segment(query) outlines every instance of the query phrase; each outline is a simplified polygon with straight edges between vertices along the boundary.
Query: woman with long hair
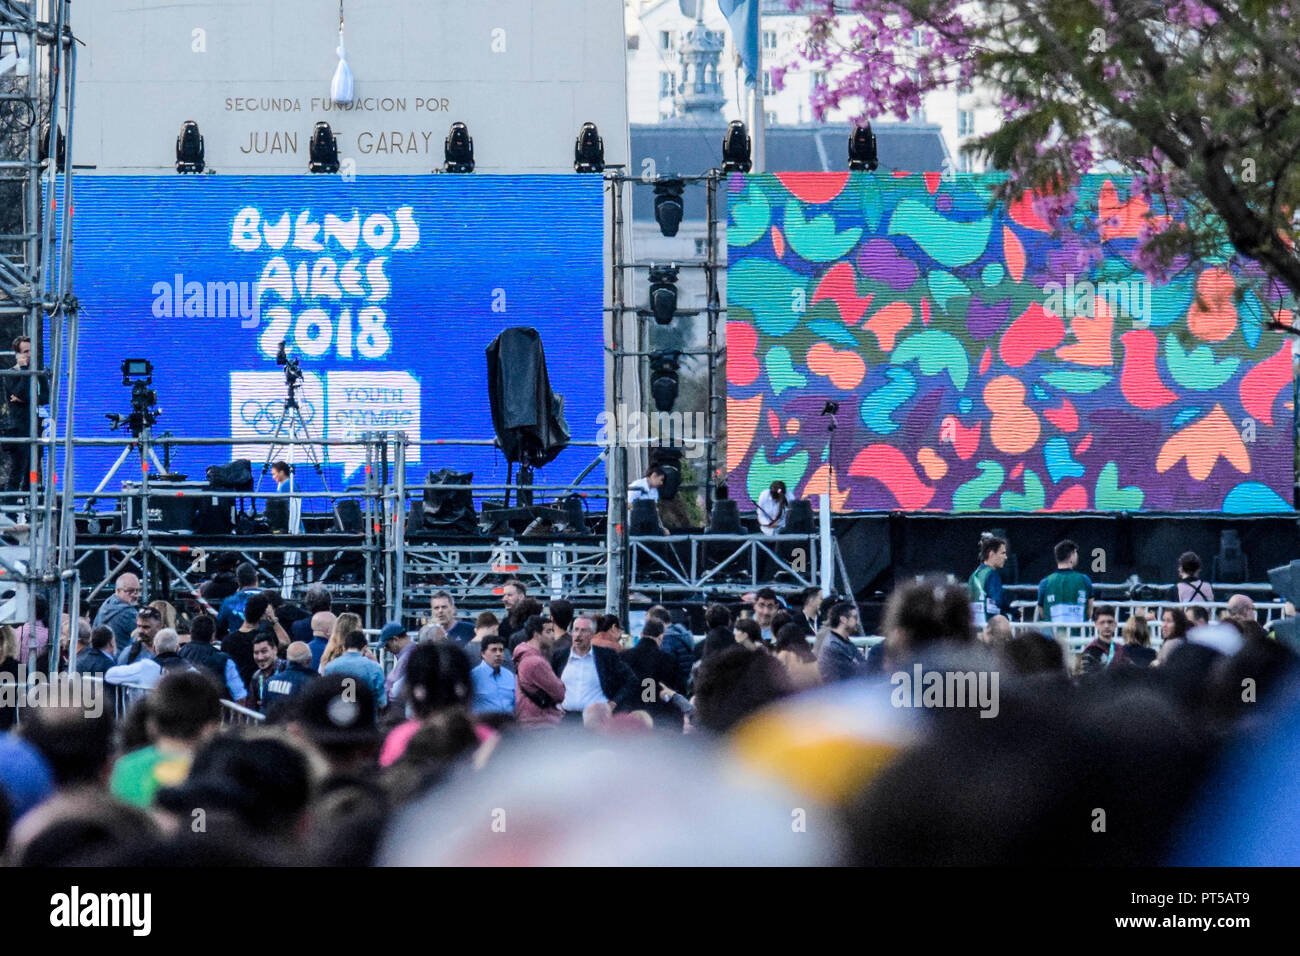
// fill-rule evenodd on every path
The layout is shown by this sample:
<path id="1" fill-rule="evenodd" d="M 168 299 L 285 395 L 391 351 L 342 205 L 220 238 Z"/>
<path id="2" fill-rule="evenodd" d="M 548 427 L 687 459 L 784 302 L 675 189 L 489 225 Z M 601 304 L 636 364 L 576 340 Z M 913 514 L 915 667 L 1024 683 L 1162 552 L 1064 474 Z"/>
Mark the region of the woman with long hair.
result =
<path id="1" fill-rule="evenodd" d="M 1155 666 L 1163 665 L 1179 646 L 1185 643 L 1186 636 L 1191 627 L 1191 621 L 1183 610 L 1177 607 L 1167 607 L 1162 610 L 1161 625 L 1161 632 L 1162 642 L 1154 662 Z"/>
<path id="2" fill-rule="evenodd" d="M 171 603 L 163 600 L 156 600 L 147 605 L 158 611 L 161 616 L 161 628 L 169 628 L 173 630 L 177 630 L 177 611 Z"/>
<path id="3" fill-rule="evenodd" d="M 1124 643 L 1115 653 L 1108 667 L 1118 669 L 1124 667 L 1149 667 L 1155 658 L 1157 653 L 1150 646 L 1150 630 L 1147 616 L 1140 614 L 1134 614 L 1125 622 L 1122 632 Z"/>
<path id="4" fill-rule="evenodd" d="M 323 674 L 325 666 L 345 652 L 345 640 L 350 633 L 362 629 L 362 622 L 359 616 L 353 613 L 345 613 L 338 616 L 321 658 L 319 671 Z"/>

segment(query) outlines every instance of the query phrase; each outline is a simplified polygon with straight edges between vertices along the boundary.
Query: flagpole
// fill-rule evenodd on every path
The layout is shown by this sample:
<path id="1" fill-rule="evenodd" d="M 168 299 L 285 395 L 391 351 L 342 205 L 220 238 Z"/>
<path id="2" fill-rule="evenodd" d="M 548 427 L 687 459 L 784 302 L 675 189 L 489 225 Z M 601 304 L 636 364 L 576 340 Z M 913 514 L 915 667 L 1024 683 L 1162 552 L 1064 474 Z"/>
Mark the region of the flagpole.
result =
<path id="1" fill-rule="evenodd" d="M 754 90 L 751 100 L 752 159 L 754 172 L 766 172 L 765 131 L 766 118 L 764 98 L 763 37 L 761 23 L 761 12 L 762 0 L 753 0 L 754 4 L 755 31 L 757 35 L 756 54 L 756 72 Z"/>

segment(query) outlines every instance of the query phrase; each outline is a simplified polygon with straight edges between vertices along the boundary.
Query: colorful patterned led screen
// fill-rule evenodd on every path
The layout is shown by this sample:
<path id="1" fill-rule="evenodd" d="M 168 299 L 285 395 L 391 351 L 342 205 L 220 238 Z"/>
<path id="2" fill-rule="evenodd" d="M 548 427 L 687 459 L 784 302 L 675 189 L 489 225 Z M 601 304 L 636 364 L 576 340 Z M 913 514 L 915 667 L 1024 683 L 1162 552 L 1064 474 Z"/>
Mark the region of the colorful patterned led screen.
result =
<path id="1" fill-rule="evenodd" d="M 1131 264 L 1146 203 L 1128 195 L 1128 178 L 1087 177 L 1079 199 L 1102 212 L 1103 232 L 1051 234 L 1030 198 L 989 211 L 989 180 L 970 176 L 803 173 L 733 176 L 728 183 L 727 463 L 730 492 L 745 505 L 779 477 L 800 498 L 830 489 L 836 510 L 1281 512 L 1293 510 L 1294 415 L 1291 338 L 1265 328 L 1274 315 L 1290 323 L 1292 311 L 1262 304 L 1252 291 L 1235 303 L 1233 277 L 1220 262 L 1201 265 L 1154 286 Z M 822 415 L 828 401 L 840 404 L 836 415 Z"/>

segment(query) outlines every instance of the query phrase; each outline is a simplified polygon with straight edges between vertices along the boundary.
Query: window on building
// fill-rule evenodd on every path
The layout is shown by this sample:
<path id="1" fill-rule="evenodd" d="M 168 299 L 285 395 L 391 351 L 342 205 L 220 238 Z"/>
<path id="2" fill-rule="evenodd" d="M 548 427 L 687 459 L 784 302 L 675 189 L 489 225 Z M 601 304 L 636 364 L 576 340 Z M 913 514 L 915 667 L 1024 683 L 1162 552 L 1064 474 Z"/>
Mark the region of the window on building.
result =
<path id="1" fill-rule="evenodd" d="M 769 111 L 765 113 L 766 121 L 766 125 L 769 127 L 774 126 L 778 124 L 778 114 L 774 111 Z"/>
<path id="2" fill-rule="evenodd" d="M 971 136 L 974 132 L 974 113 L 970 110 L 958 110 L 957 115 L 958 136 Z"/>
<path id="3" fill-rule="evenodd" d="M 664 51 L 671 51 L 676 48 L 675 37 L 671 31 L 660 31 L 660 49 Z"/>
<path id="4" fill-rule="evenodd" d="M 676 74 L 668 71 L 663 71 L 659 73 L 660 83 L 660 98 L 673 96 L 676 91 Z"/>
<path id="5" fill-rule="evenodd" d="M 772 76 L 772 72 L 769 70 L 763 70 L 763 92 L 764 96 L 769 96 L 774 94 L 774 86 Z"/>
<path id="6" fill-rule="evenodd" d="M 703 258 L 707 256 L 708 251 L 707 238 L 698 237 L 694 239 L 695 255 L 698 257 Z"/>
<path id="7" fill-rule="evenodd" d="M 639 34 L 632 34 L 627 37 L 627 50 L 639 50 Z"/>
<path id="8" fill-rule="evenodd" d="M 971 173 L 973 167 L 971 154 L 962 152 L 960 155 L 959 170 L 964 173 Z"/>
<path id="9" fill-rule="evenodd" d="M 959 95 L 969 95 L 972 91 L 973 87 L 969 81 L 962 81 L 958 80 L 957 91 Z"/>
<path id="10" fill-rule="evenodd" d="M 925 45 L 922 28 L 918 27 L 914 27 L 912 35 L 912 46 L 921 47 Z"/>
<path id="11" fill-rule="evenodd" d="M 764 51 L 775 51 L 777 48 L 777 32 L 765 30 L 762 33 L 762 46 Z"/>
<path id="12" fill-rule="evenodd" d="M 827 87 L 827 73 L 824 71 L 813 71 L 812 76 L 812 89 L 819 89 Z"/>

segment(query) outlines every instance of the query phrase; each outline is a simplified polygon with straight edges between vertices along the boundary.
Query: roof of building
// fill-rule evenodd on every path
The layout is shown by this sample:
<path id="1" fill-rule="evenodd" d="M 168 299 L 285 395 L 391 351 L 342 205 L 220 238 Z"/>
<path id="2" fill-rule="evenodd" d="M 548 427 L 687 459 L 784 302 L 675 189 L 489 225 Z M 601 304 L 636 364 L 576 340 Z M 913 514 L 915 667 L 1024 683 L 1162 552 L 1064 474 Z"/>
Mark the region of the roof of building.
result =
<path id="1" fill-rule="evenodd" d="M 727 124 L 703 125 L 668 120 L 655 124 L 633 124 L 630 128 L 631 161 L 627 172 L 638 176 L 647 170 L 645 160 L 652 158 L 654 174 L 698 175 L 721 165 L 721 147 Z M 844 125 L 804 125 L 769 127 L 766 132 L 767 170 L 772 171 L 843 171 L 847 169 L 847 146 L 851 127 Z M 948 154 L 939 125 L 916 123 L 893 124 L 874 124 L 881 171 L 941 172 Z M 653 219 L 653 190 L 639 187 L 634 190 L 634 219 Z M 700 219 L 698 204 L 686 203 L 686 219 Z"/>

